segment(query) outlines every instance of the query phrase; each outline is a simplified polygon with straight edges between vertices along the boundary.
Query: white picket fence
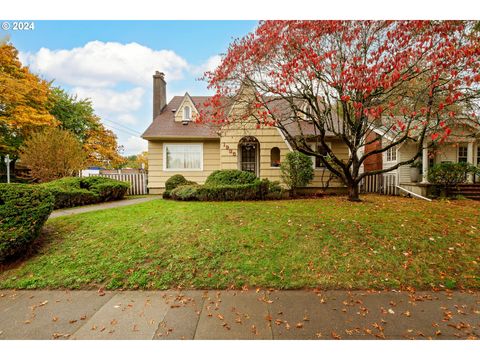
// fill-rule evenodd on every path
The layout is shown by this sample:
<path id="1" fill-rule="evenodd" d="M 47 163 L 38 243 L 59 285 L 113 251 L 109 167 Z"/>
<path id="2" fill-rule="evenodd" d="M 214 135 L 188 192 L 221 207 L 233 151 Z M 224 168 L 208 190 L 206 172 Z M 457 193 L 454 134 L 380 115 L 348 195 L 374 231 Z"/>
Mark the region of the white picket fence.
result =
<path id="1" fill-rule="evenodd" d="M 360 191 L 363 193 L 377 193 L 387 195 L 399 195 L 399 190 L 397 187 L 397 180 L 395 174 L 377 174 L 375 175 L 369 175 L 362 179 L 360 183 Z"/>
<path id="2" fill-rule="evenodd" d="M 135 174 L 99 174 L 97 175 L 93 174 L 89 174 L 89 176 L 100 176 L 109 178 L 121 181 L 129 182 L 131 185 L 128 191 L 127 190 L 127 195 L 144 195 L 148 194 L 147 183 L 147 173 L 137 173 Z"/>

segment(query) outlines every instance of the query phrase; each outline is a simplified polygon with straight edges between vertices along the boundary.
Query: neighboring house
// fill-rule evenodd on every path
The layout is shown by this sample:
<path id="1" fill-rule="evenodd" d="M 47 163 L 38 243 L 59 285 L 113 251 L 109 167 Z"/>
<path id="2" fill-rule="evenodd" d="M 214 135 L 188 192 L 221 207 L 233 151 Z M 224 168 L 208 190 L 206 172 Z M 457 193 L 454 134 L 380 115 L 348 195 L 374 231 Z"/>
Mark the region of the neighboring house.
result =
<path id="1" fill-rule="evenodd" d="M 412 166 L 408 165 L 401 166 L 397 169 L 387 173 L 395 175 L 397 185 L 408 190 L 420 195 L 426 196 L 428 191 L 428 169 L 437 164 L 448 162 L 458 163 L 463 162 L 467 162 L 474 165 L 480 165 L 480 133 L 478 128 L 473 125 L 468 125 L 464 124 L 452 129 L 451 135 L 441 144 L 431 147 L 431 137 L 428 136 L 422 153 L 417 162 L 420 164 L 418 172 L 412 170 Z M 393 147 L 382 154 L 382 160 L 376 163 L 376 168 L 369 168 L 369 170 L 382 169 L 386 169 L 391 167 L 400 162 L 408 160 L 415 156 L 418 146 L 413 140 L 408 140 L 399 145 Z M 378 137 L 378 141 L 377 146 L 385 146 L 391 139 L 388 134 L 376 128 L 375 132 Z M 480 182 L 480 179 L 476 179 L 473 175 L 469 175 L 467 179 L 468 183 Z"/>
<path id="2" fill-rule="evenodd" d="M 254 172 L 260 178 L 281 181 L 280 165 L 286 154 L 293 149 L 279 128 L 262 126 L 257 128 L 256 123 L 230 124 L 221 128 L 216 127 L 211 124 L 197 124 L 193 120 L 200 110 L 208 111 L 204 104 L 208 97 L 202 96 L 191 96 L 187 93 L 183 96 L 174 96 L 167 105 L 166 98 L 166 84 L 163 73 L 157 72 L 153 77 L 153 121 L 141 137 L 148 140 L 148 158 L 149 164 L 148 181 L 149 193 L 158 194 L 164 191 L 166 180 L 174 174 L 182 174 L 189 180 L 202 184 L 211 172 L 221 169 L 236 169 Z M 319 161 L 313 161 L 315 177 L 309 185 L 310 191 L 323 190 L 328 183 L 330 189 L 344 189 L 343 184 L 337 179 L 332 177 Z M 347 160 L 349 155 L 348 147 L 332 134 L 328 139 L 333 152 Z M 238 104 L 232 103 L 229 114 L 235 113 Z M 302 131 L 314 133 L 305 126 Z"/>

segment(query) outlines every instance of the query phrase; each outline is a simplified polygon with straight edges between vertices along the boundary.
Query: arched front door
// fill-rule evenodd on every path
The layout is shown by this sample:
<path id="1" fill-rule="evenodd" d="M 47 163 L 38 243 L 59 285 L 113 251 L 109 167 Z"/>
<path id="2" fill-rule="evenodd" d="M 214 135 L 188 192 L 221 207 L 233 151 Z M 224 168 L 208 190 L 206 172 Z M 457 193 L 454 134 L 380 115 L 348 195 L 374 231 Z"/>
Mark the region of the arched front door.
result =
<path id="1" fill-rule="evenodd" d="M 239 169 L 243 171 L 247 171 L 252 172 L 259 176 L 259 167 L 260 149 L 260 145 L 257 139 L 251 136 L 248 136 L 241 139 L 239 143 L 239 147 L 238 151 L 239 157 Z"/>

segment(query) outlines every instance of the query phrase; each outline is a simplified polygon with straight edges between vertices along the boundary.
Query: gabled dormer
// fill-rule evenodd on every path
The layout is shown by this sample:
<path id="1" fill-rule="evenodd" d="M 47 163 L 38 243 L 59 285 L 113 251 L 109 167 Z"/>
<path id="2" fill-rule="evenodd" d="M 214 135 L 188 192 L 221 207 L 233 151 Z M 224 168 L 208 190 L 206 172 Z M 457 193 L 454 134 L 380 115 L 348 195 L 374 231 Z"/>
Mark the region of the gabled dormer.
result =
<path id="1" fill-rule="evenodd" d="M 186 92 L 180 105 L 176 110 L 175 113 L 175 122 L 181 122 L 185 124 L 188 124 L 191 120 L 192 122 L 194 118 L 198 113 L 198 111 L 192 99 L 188 93 L 189 92 Z"/>

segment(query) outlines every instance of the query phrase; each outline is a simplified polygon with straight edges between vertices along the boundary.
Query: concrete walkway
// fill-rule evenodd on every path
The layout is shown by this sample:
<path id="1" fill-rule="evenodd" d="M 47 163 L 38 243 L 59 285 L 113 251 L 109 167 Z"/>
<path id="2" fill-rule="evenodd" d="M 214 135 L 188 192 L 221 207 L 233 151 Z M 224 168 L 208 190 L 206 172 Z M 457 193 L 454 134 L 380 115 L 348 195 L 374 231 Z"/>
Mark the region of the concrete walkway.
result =
<path id="1" fill-rule="evenodd" d="M 127 199 L 96 204 L 65 209 L 54 210 L 48 218 L 56 218 L 56 217 L 69 215 L 82 213 L 100 210 L 113 208 L 120 207 L 142 203 L 158 199 L 161 199 L 161 196 L 151 195 L 139 198 Z"/>
<path id="2" fill-rule="evenodd" d="M 200 291 L 128 291 L 110 292 L 84 291 L 26 291 L 0 290 L 0 339 L 385 339 L 476 339 L 480 337 L 480 292 L 425 292 L 321 291 Z"/>

